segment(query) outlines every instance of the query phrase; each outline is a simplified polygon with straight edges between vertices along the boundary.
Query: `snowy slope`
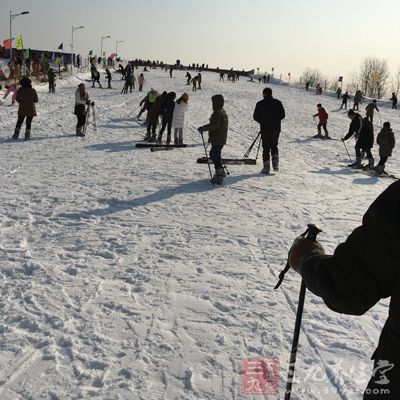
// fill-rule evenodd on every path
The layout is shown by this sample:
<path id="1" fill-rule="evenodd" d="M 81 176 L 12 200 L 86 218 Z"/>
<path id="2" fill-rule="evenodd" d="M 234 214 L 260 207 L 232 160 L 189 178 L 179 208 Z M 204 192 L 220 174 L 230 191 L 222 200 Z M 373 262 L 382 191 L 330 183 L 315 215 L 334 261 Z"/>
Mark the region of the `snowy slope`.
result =
<path id="1" fill-rule="evenodd" d="M 338 139 L 346 133 L 349 121 L 336 99 L 289 87 L 272 85 L 274 96 L 282 100 L 287 112 L 280 143 L 281 170 L 273 176 L 260 175 L 261 163 L 256 166 L 232 166 L 223 186 L 211 188 L 207 166 L 194 163 L 205 153 L 195 128 L 206 123 L 211 113 L 211 95 L 223 93 L 231 126 L 224 155 L 241 157 L 259 131 L 251 116 L 264 86 L 241 79 L 235 83 L 218 81 L 218 74 L 203 73 L 203 91 L 191 92 L 184 138 L 193 147 L 153 153 L 133 146 L 144 136 L 144 129 L 132 117 L 143 93 L 120 95 L 122 84 L 114 74 L 113 90 L 88 89 L 96 104 L 97 134 L 91 128 L 84 140 L 74 136 L 76 117 L 72 114 L 75 87 L 88 76 L 57 81 L 56 95 L 47 94 L 47 87 L 39 87 L 38 117 L 34 119 L 31 142 L 10 142 L 18 109 L 0 105 L 1 186 L 0 221 L 1 276 L 0 325 L 0 396 L 1 400 L 52 399 L 249 399 L 253 396 L 241 394 L 242 358 L 276 358 L 280 360 L 280 396 L 264 396 L 269 399 L 282 398 L 301 279 L 291 271 L 279 291 L 273 290 L 293 239 L 312 221 L 324 229 L 319 238 L 329 253 L 357 226 L 370 203 L 391 183 L 343 168 L 348 160 L 341 141 L 317 141 L 308 138 L 316 132 L 312 119 L 318 101 L 323 103 L 330 115 L 330 134 Z M 387 302 L 381 302 L 364 316 L 355 318 L 332 313 L 319 298 L 307 293 L 293 399 L 360 399 L 370 374 L 370 358 L 387 315 Z M 175 72 L 172 80 L 164 71 L 152 70 L 146 74 L 147 89 L 186 91 L 184 72 Z M 400 122 L 397 110 L 381 109 L 382 120 L 390 120 L 396 133 Z M 396 149 L 386 168 L 400 174 L 400 158 Z M 353 158 L 352 142 L 348 146 Z"/>

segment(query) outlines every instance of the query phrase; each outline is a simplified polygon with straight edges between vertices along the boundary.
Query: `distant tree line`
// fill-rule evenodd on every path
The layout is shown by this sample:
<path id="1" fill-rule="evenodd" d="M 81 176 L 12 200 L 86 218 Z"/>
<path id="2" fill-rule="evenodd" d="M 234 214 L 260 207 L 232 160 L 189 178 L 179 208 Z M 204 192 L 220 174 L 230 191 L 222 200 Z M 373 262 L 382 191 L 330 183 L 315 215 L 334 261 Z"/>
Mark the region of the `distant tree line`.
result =
<path id="1" fill-rule="evenodd" d="M 400 88 L 400 68 L 395 74 L 391 75 L 389 69 L 388 62 L 383 59 L 379 59 L 375 57 L 366 57 L 362 62 L 358 71 L 350 75 L 344 82 L 344 88 L 353 94 L 357 90 L 361 90 L 363 94 L 368 97 L 381 99 L 385 97 L 393 92 L 398 95 Z M 338 81 L 338 77 L 330 78 L 323 74 L 317 69 L 305 68 L 299 82 L 304 85 L 308 80 L 311 86 L 315 86 L 319 83 L 325 90 L 330 90 L 335 91 L 341 85 Z"/>

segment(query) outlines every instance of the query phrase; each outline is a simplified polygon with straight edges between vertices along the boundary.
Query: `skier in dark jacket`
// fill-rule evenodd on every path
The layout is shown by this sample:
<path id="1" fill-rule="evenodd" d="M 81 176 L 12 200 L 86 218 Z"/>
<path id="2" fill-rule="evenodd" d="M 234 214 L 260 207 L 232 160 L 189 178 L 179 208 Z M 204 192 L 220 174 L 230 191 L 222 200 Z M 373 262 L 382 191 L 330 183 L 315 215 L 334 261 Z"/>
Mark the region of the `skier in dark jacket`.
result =
<path id="1" fill-rule="evenodd" d="M 355 150 L 356 158 L 355 163 L 351 165 L 356 168 L 362 168 L 361 161 L 361 151 L 365 152 L 368 158 L 369 163 L 367 168 L 373 168 L 374 164 L 374 160 L 371 152 L 371 148 L 373 147 L 374 138 L 373 133 L 373 127 L 367 118 L 362 118 L 360 114 L 357 113 L 353 110 L 349 110 L 348 116 L 351 120 L 349 130 L 345 137 L 340 140 L 344 141 L 347 140 L 354 135 L 356 140 Z"/>
<path id="2" fill-rule="evenodd" d="M 190 73 L 188 72 L 187 71 L 185 77 L 187 78 L 187 82 L 186 85 L 190 85 L 190 82 L 192 78 Z"/>
<path id="3" fill-rule="evenodd" d="M 145 140 L 152 141 L 156 141 L 156 129 L 159 121 L 159 117 L 163 111 L 167 93 L 165 90 L 162 94 L 157 96 L 152 106 L 148 111 L 147 132 Z"/>
<path id="4" fill-rule="evenodd" d="M 361 90 L 357 90 L 354 96 L 354 101 L 353 110 L 359 110 L 359 105 L 361 102 L 363 98 Z"/>
<path id="5" fill-rule="evenodd" d="M 78 85 L 78 88 L 75 93 L 75 102 L 74 113 L 77 117 L 76 136 L 85 137 L 85 127 L 87 112 L 88 108 L 87 107 L 91 105 L 94 106 L 94 102 L 90 102 L 89 95 L 86 90 L 86 86 L 82 83 Z"/>
<path id="6" fill-rule="evenodd" d="M 340 244 L 332 255 L 325 255 L 324 250 L 319 242 L 313 242 L 303 237 L 297 238 L 292 246 L 289 257 L 289 265 L 302 275 L 304 282 L 309 290 L 316 295 L 322 297 L 326 305 L 333 311 L 351 315 L 363 315 L 381 299 L 391 297 L 388 317 L 381 333 L 378 345 L 372 356 L 374 363 L 373 374 L 364 393 L 364 400 L 400 400 L 400 255 L 399 251 L 400 235 L 400 182 L 396 182 L 387 188 L 370 206 L 363 218 L 362 225 L 354 230 L 344 243 Z"/>
<path id="7" fill-rule="evenodd" d="M 342 95 L 342 103 L 340 109 L 341 109 L 345 108 L 343 109 L 347 110 L 347 104 L 348 100 L 350 97 L 347 91 L 346 90 L 345 94 Z"/>
<path id="8" fill-rule="evenodd" d="M 390 100 L 392 101 L 392 109 L 397 109 L 397 97 L 394 91 L 392 94 L 392 96 Z"/>
<path id="9" fill-rule="evenodd" d="M 270 153 L 272 158 L 272 165 L 274 170 L 278 172 L 279 166 L 279 158 L 278 143 L 281 130 L 281 122 L 285 117 L 285 111 L 281 101 L 273 98 L 272 93 L 272 89 L 267 87 L 263 91 L 263 97 L 265 98 L 257 103 L 253 116 L 254 120 L 260 124 L 263 150 L 263 159 L 264 167 L 261 172 L 267 174 L 270 172 Z"/>
<path id="10" fill-rule="evenodd" d="M 395 146 L 395 138 L 389 122 L 384 122 L 383 127 L 377 136 L 377 143 L 379 146 L 379 152 L 380 160 L 376 167 L 375 166 L 375 170 L 379 175 L 384 173 L 385 164 L 388 159 L 392 154 L 392 151 Z"/>
<path id="11" fill-rule="evenodd" d="M 166 144 L 169 145 L 171 141 L 171 133 L 172 119 L 175 106 L 175 102 L 176 94 L 175 92 L 169 92 L 165 98 L 164 108 L 162 112 L 162 126 L 160 130 L 158 135 L 157 142 L 161 144 L 162 142 L 162 136 L 165 129 L 167 126 L 167 137 Z"/>
<path id="12" fill-rule="evenodd" d="M 228 125 L 228 117 L 223 107 L 224 105 L 224 99 L 222 95 L 218 94 L 211 97 L 212 102 L 213 112 L 211 116 L 209 124 L 199 127 L 198 130 L 202 136 L 205 131 L 209 131 L 209 137 L 208 141 L 212 146 L 210 152 L 210 159 L 213 161 L 215 169 L 215 174 L 212 179 L 212 183 L 223 184 L 223 179 L 226 175 L 224 169 L 221 157 L 222 149 L 226 143 L 227 139 Z"/>
<path id="13" fill-rule="evenodd" d="M 102 88 L 103 88 L 100 82 L 100 74 L 98 70 L 94 66 L 91 71 L 92 81 L 92 88 L 96 87 L 95 86 L 96 81 L 101 89 Z"/>
<path id="14" fill-rule="evenodd" d="M 374 100 L 366 106 L 366 118 L 368 119 L 373 123 L 374 110 L 378 110 L 377 111 L 379 114 L 379 110 L 377 106 L 377 100 Z"/>
<path id="15" fill-rule="evenodd" d="M 111 82 L 112 78 L 110 70 L 107 67 L 105 71 L 106 77 L 108 84 L 107 88 L 111 89 L 112 88 L 111 86 Z"/>
<path id="16" fill-rule="evenodd" d="M 49 93 L 55 93 L 55 79 L 56 75 L 52 68 L 50 68 L 47 75 L 48 75 L 49 89 Z"/>

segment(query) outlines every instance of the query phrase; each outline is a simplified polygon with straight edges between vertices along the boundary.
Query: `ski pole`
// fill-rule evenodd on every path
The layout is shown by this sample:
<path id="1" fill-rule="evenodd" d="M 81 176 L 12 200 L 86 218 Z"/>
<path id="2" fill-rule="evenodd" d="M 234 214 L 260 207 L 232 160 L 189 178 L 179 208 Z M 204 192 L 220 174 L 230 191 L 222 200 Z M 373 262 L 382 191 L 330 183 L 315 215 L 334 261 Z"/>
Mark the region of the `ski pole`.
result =
<path id="1" fill-rule="evenodd" d="M 244 155 L 244 158 L 248 158 L 249 156 L 251 151 L 260 135 L 261 135 L 261 131 L 260 131 L 257 136 Z"/>
<path id="2" fill-rule="evenodd" d="M 290 360 L 289 365 L 287 381 L 284 400 L 290 400 L 295 369 L 300 331 L 306 291 L 306 287 L 304 282 L 302 279 L 301 285 L 296 316 L 295 327 L 293 337 Z M 318 234 L 323 231 L 313 224 L 308 224 L 307 229 L 301 236 L 305 237 L 309 240 L 315 242 Z M 278 283 L 275 288 L 279 287 L 283 280 L 285 274 L 290 267 L 288 261 L 285 268 L 281 273 L 279 277 L 280 279 Z"/>
<path id="3" fill-rule="evenodd" d="M 346 145 L 344 140 L 342 140 L 342 144 L 343 143 L 345 148 L 350 161 L 350 163 L 354 163 L 353 162 L 349 153 Z"/>
<path id="4" fill-rule="evenodd" d="M 380 114 L 380 113 L 378 110 L 378 114 L 380 121 L 381 126 L 382 126 L 382 122 Z"/>
<path id="5" fill-rule="evenodd" d="M 258 158 L 260 148 L 261 144 L 261 140 L 262 142 L 261 138 L 260 138 L 258 146 L 256 155 L 255 160 L 259 159 Z"/>
<path id="6" fill-rule="evenodd" d="M 210 165 L 208 161 L 209 161 L 209 158 L 207 152 L 206 146 L 203 135 L 203 131 L 201 131 L 200 129 L 198 130 L 201 136 L 205 153 L 206 158 L 209 170 L 211 181 L 214 188 L 214 183 L 212 178 L 212 174 Z"/>

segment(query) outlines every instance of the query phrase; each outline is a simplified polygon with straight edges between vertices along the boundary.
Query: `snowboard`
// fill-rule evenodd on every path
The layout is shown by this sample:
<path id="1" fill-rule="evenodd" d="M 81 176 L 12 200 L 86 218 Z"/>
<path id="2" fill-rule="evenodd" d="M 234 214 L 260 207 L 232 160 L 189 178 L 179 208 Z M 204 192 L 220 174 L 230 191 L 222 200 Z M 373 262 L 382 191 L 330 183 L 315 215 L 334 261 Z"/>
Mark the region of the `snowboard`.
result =
<path id="1" fill-rule="evenodd" d="M 244 158 L 239 159 L 227 158 L 222 158 L 222 163 L 228 165 L 244 165 L 242 164 L 251 165 L 256 165 L 256 159 Z M 212 163 L 211 158 L 202 157 L 197 159 L 197 163 L 204 164 L 208 163 Z"/>

